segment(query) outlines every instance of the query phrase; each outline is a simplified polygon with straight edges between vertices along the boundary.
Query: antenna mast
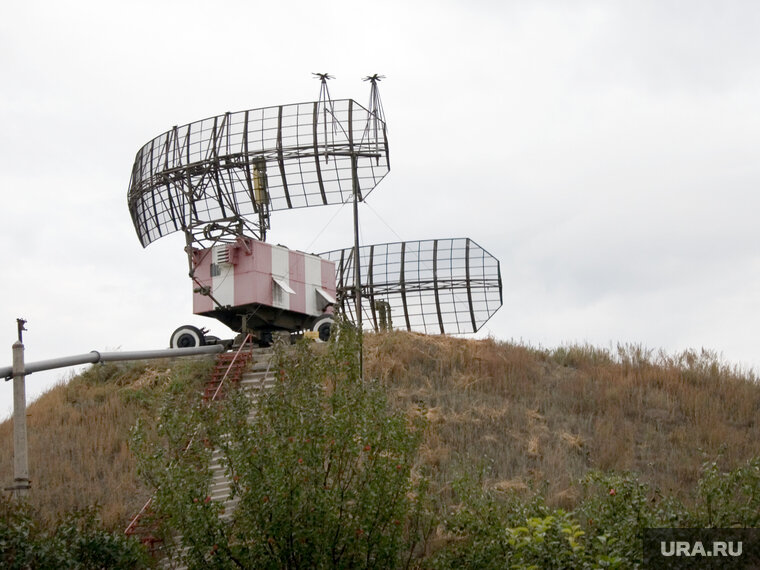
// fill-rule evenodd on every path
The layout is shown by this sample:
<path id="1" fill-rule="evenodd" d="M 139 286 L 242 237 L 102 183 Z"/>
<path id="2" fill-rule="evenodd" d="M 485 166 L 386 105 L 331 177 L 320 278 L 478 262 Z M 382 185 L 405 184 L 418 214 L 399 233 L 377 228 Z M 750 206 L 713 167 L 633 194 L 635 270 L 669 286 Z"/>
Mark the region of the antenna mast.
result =
<path id="1" fill-rule="evenodd" d="M 370 97 L 368 108 L 369 114 L 367 125 L 368 134 L 372 135 L 376 138 L 380 130 L 379 125 L 381 125 L 383 135 L 385 135 L 385 119 L 377 83 L 386 77 L 375 73 L 374 75 L 366 77 L 362 80 L 371 82 Z M 375 161 L 379 164 L 379 153 Z M 379 145 L 376 143 L 376 150 L 379 150 Z"/>
<path id="2" fill-rule="evenodd" d="M 360 336 L 362 330 L 361 283 L 360 252 L 358 226 L 358 202 L 361 198 L 357 169 L 357 158 L 355 153 L 352 158 L 353 192 L 354 242 L 354 292 L 356 309 L 356 321 Z M 369 105 L 368 109 L 369 113 L 365 130 L 365 134 L 371 134 L 378 135 L 378 123 L 383 124 L 383 135 L 384 133 L 384 117 L 377 84 L 384 76 L 373 74 L 362 79 L 371 83 Z M 376 160 L 379 161 L 379 153 Z"/>

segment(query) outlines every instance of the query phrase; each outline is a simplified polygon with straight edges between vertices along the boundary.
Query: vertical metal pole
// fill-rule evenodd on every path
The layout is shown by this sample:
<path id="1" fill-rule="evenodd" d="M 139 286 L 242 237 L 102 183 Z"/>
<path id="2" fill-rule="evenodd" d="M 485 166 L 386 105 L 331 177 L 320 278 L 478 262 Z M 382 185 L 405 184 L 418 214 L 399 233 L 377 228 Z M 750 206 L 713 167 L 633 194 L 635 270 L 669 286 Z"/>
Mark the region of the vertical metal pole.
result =
<path id="1" fill-rule="evenodd" d="M 358 215 L 359 185 L 357 167 L 357 158 L 356 154 L 352 154 L 352 171 L 353 203 L 354 239 L 354 288 L 355 300 L 356 324 L 358 328 L 359 342 L 359 354 L 360 376 L 363 377 L 363 351 L 361 299 L 361 280 L 359 252 L 359 236 Z"/>
<path id="2" fill-rule="evenodd" d="M 194 267 L 192 250 L 193 238 L 192 231 L 188 228 L 184 229 L 186 245 L 184 249 L 187 255 L 188 261 L 188 274 L 191 279 L 194 277 L 194 273 L 195 267 Z"/>
<path id="3" fill-rule="evenodd" d="M 14 436 L 14 489 L 18 498 L 25 498 L 30 487 L 27 448 L 26 410 L 25 389 L 24 346 L 21 340 L 21 334 L 19 330 L 19 340 L 13 344 L 13 390 L 14 412 L 13 420 Z"/>

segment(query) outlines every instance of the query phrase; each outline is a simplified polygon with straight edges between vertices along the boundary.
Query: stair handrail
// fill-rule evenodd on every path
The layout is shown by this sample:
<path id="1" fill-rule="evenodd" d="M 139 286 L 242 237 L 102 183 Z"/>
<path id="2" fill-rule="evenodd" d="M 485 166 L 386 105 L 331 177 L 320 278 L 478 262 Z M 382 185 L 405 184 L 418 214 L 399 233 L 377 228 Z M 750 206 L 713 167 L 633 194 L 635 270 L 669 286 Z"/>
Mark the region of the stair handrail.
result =
<path id="1" fill-rule="evenodd" d="M 219 393 L 231 369 L 241 352 L 243 348 L 247 343 L 251 336 L 252 335 L 248 334 L 231 361 L 227 369 L 211 399 L 211 401 L 214 401 Z"/>

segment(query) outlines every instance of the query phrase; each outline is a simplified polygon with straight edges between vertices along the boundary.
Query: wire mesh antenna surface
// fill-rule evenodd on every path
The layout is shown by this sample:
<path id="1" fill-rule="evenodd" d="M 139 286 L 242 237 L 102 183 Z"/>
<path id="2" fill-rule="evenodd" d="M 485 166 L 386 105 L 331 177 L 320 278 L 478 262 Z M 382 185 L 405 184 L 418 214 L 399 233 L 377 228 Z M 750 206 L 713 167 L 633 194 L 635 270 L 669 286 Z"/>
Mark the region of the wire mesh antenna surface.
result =
<path id="1" fill-rule="evenodd" d="M 144 247 L 161 237 L 177 231 L 185 232 L 189 240 L 205 247 L 218 241 L 244 234 L 263 240 L 269 223 L 269 211 L 342 203 L 352 199 L 354 180 L 358 185 L 361 198 L 366 197 L 389 171 L 388 145 L 383 120 L 378 131 L 366 127 L 379 118 L 353 100 L 344 98 L 321 105 L 319 101 L 254 109 L 220 115 L 171 129 L 150 141 L 137 152 L 128 191 L 128 205 L 139 239 Z"/>
<path id="2" fill-rule="evenodd" d="M 368 300 L 363 309 L 364 320 L 376 330 L 395 328 L 431 333 L 459 334 L 477 332 L 502 305 L 502 285 L 499 261 L 468 237 L 431 240 L 400 242 L 362 246 L 359 251 L 362 276 L 362 298 Z M 343 311 L 354 320 L 353 297 L 353 247 L 319 254 L 336 262 L 338 301 Z"/>

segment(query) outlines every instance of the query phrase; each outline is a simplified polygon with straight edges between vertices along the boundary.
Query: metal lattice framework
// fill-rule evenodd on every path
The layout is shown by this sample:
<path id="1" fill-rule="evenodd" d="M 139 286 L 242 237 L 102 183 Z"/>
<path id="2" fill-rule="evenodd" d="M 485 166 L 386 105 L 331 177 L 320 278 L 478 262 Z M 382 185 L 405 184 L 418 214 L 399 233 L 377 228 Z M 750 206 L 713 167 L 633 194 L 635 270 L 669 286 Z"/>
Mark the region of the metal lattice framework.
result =
<path id="1" fill-rule="evenodd" d="M 132 171 L 128 195 L 128 204 L 136 230 L 143 247 L 163 236 L 178 231 L 186 232 L 187 241 L 206 246 L 226 237 L 246 234 L 264 240 L 270 211 L 342 203 L 352 199 L 356 183 L 359 200 L 368 195 L 389 171 L 389 154 L 384 120 L 351 99 L 285 105 L 227 113 L 171 129 L 147 143 L 137 153 Z"/>
<path id="2" fill-rule="evenodd" d="M 363 320 L 377 330 L 399 328 L 429 333 L 456 334 L 477 332 L 502 305 L 502 286 L 499 261 L 469 238 L 456 238 L 379 244 L 360 247 L 361 295 L 370 302 L 363 304 Z M 320 254 L 336 263 L 338 301 L 343 311 L 354 321 L 353 247 Z"/>

